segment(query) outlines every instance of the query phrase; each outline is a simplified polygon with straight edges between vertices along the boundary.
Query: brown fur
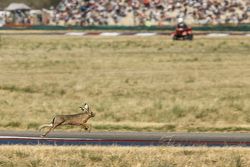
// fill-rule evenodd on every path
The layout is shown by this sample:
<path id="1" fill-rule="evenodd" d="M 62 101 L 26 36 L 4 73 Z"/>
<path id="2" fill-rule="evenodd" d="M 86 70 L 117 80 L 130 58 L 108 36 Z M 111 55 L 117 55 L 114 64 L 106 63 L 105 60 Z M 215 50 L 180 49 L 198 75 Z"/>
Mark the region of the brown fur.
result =
<path id="1" fill-rule="evenodd" d="M 48 136 L 47 135 L 48 133 L 57 127 L 63 125 L 71 125 L 80 126 L 86 130 L 91 131 L 91 125 L 86 124 L 89 119 L 95 116 L 95 114 L 91 111 L 89 109 L 88 105 L 85 103 L 84 107 L 80 107 L 83 112 L 83 113 L 68 115 L 56 115 L 53 119 L 51 124 L 44 124 L 39 127 L 40 132 L 43 128 L 48 127 L 50 127 L 48 131 L 43 134 L 42 137 Z"/>

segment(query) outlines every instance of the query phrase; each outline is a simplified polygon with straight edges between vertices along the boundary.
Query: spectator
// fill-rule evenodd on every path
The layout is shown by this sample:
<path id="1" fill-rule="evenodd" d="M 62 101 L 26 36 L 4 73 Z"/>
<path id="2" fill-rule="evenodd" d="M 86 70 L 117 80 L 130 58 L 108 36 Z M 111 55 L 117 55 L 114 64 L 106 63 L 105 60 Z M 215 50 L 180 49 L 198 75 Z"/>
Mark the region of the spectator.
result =
<path id="1" fill-rule="evenodd" d="M 188 24 L 223 24 L 227 23 L 229 24 L 250 23 L 249 13 L 250 4 L 249 0 L 62 0 L 55 9 L 51 9 L 49 13 L 50 17 L 46 19 L 46 23 L 52 24 L 69 25 L 79 25 L 83 26 L 92 25 L 148 25 L 146 26 L 155 25 L 168 25 L 172 24 L 180 17 L 185 19 Z M 22 22 L 30 22 L 29 17 L 26 17 Z"/>

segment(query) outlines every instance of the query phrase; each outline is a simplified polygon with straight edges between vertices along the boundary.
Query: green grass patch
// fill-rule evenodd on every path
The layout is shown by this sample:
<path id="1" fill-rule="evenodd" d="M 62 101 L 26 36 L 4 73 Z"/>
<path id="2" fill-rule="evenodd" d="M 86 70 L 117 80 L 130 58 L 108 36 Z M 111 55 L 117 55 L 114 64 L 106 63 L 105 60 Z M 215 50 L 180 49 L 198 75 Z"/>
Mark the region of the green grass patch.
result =
<path id="1" fill-rule="evenodd" d="M 12 92 L 28 93 L 35 93 L 36 92 L 33 88 L 29 87 L 18 87 L 15 85 L 3 85 L 1 86 L 0 84 L 0 89 L 2 90 L 6 90 Z"/>
<path id="2" fill-rule="evenodd" d="M 4 125 L 4 127 L 8 127 L 17 128 L 21 126 L 21 123 L 19 122 L 8 122 L 8 123 Z"/>
<path id="3" fill-rule="evenodd" d="M 30 123 L 27 125 L 27 129 L 31 129 L 35 130 L 39 128 L 38 127 L 41 125 L 35 122 L 32 123 Z"/>

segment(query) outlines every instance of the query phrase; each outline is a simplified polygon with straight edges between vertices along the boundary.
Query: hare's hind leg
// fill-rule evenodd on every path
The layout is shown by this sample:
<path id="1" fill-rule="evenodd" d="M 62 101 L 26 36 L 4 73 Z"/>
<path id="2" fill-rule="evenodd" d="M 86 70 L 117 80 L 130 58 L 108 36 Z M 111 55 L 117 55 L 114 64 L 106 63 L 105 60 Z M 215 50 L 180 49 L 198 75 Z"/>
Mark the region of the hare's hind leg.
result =
<path id="1" fill-rule="evenodd" d="M 57 127 L 63 123 L 62 121 L 61 123 L 55 124 L 51 127 L 50 128 L 47 132 L 40 136 L 42 137 L 46 137 L 48 134 L 49 133 Z"/>

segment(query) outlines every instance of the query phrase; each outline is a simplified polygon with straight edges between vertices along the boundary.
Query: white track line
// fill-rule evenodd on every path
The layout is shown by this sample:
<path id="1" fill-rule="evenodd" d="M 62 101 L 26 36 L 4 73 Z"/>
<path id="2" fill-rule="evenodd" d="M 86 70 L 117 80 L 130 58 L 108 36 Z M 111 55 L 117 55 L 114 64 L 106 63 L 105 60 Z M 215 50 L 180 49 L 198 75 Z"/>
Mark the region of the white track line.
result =
<path id="1" fill-rule="evenodd" d="M 229 34 L 215 33 L 210 33 L 212 34 L 208 34 L 207 37 L 225 37 L 229 36 Z"/>
<path id="2" fill-rule="evenodd" d="M 86 34 L 83 32 L 69 32 L 64 35 L 78 36 L 82 36 Z"/>
<path id="3" fill-rule="evenodd" d="M 13 136 L 0 136 L 0 139 L 17 139 L 32 140 L 91 140 L 89 141 L 94 140 L 90 138 L 55 138 L 39 137 L 29 137 Z M 100 140 L 102 139 L 93 139 L 95 140 Z"/>
<path id="4" fill-rule="evenodd" d="M 158 34 L 155 33 L 139 33 L 135 34 L 135 36 L 153 36 Z"/>
<path id="5" fill-rule="evenodd" d="M 123 35 L 123 33 L 113 32 L 101 32 L 103 33 L 93 34 L 90 35 L 94 36 L 101 36 L 114 37 L 118 36 Z M 226 37 L 231 36 L 231 34 L 223 33 L 212 33 L 205 35 L 205 36 L 213 38 L 220 37 Z M 138 32 L 140 33 L 131 34 L 131 36 L 139 36 L 143 37 L 152 36 L 162 35 L 163 34 L 154 33 L 150 33 L 144 32 L 146 33 L 142 33 Z M 84 36 L 89 34 L 85 32 L 67 32 L 69 33 L 65 33 L 65 35 L 74 36 Z M 250 37 L 250 34 L 242 34 L 242 36 L 245 36 Z M 170 34 L 169 36 L 171 36 Z"/>
<path id="6" fill-rule="evenodd" d="M 121 33 L 113 32 L 104 32 L 99 34 L 101 35 L 99 36 L 119 36 L 120 34 Z"/>

